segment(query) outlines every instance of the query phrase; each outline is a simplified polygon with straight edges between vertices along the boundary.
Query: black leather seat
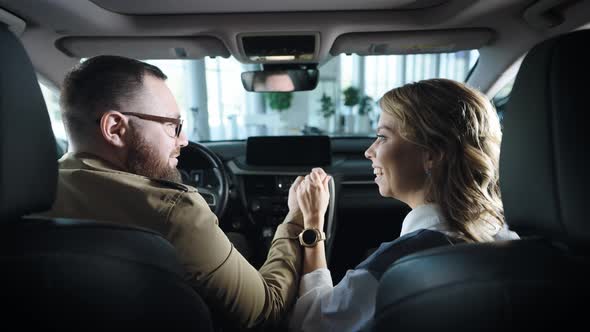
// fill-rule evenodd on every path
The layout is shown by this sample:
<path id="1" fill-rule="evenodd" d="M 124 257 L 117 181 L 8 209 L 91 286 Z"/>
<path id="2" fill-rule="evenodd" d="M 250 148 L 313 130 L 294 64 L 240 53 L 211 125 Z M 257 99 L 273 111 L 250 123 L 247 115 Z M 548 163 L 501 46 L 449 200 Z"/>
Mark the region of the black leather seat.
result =
<path id="1" fill-rule="evenodd" d="M 585 160 L 590 140 L 588 116 L 588 78 L 590 74 L 590 49 L 581 46 L 590 42 L 590 30 L 571 33 L 548 40 L 534 47 L 525 58 L 518 73 L 505 116 L 500 178 L 506 219 L 511 228 L 535 235 L 521 240 L 481 244 L 466 244 L 430 250 L 405 257 L 396 262 L 381 279 L 377 297 L 374 329 L 378 331 L 404 331 L 427 330 L 445 331 L 486 330 L 526 330 L 534 328 L 561 330 L 577 322 L 581 329 L 585 329 L 590 288 L 590 224 L 588 212 L 588 191 L 590 187 L 590 174 Z"/>
<path id="2" fill-rule="evenodd" d="M 32 65 L 18 39 L 0 24 L 0 163 L 0 298 L 2 302 L 1 324 L 7 329 L 10 325 L 19 330 L 29 330 L 33 327 L 49 330 L 109 330 L 171 330 L 212 331 L 212 324 L 208 308 L 197 294 L 183 281 L 183 270 L 170 243 L 156 233 L 142 229 L 89 221 L 69 220 L 52 220 L 23 217 L 50 208 L 55 197 L 57 173 L 56 148 L 47 112 Z"/>

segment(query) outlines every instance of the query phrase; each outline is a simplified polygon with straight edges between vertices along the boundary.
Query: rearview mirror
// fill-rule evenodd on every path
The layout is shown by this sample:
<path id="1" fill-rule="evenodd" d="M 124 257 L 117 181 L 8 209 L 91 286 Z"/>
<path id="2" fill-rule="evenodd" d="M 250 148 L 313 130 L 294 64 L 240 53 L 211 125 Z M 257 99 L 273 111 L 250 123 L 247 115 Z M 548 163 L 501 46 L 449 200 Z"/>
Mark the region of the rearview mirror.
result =
<path id="1" fill-rule="evenodd" d="M 315 89 L 318 83 L 318 70 L 314 68 L 315 69 L 292 69 L 268 70 L 244 72 L 241 74 L 242 84 L 247 91 L 262 92 L 280 92 L 303 91 L 311 90 Z"/>

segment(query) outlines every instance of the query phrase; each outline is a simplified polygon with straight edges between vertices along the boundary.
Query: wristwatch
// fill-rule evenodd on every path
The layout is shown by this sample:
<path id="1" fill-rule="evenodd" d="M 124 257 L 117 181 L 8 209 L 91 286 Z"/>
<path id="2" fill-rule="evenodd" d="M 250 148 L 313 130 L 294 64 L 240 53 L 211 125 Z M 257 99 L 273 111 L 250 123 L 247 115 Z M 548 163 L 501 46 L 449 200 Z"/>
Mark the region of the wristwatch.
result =
<path id="1" fill-rule="evenodd" d="M 306 228 L 298 235 L 299 241 L 302 246 L 307 247 L 312 247 L 316 246 L 319 241 L 322 241 L 326 239 L 325 233 L 315 228 Z"/>

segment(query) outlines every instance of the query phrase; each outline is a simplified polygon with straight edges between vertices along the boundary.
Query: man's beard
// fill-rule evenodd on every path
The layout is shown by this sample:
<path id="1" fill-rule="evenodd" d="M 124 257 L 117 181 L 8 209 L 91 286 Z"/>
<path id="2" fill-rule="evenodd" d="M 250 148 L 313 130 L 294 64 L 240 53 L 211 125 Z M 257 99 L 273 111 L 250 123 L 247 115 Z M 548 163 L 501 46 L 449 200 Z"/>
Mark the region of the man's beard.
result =
<path id="1" fill-rule="evenodd" d="M 167 161 L 160 160 L 160 157 L 156 151 L 142 138 L 136 134 L 134 130 L 130 130 L 130 135 L 129 142 L 130 148 L 127 160 L 127 168 L 129 172 L 144 176 L 150 178 L 166 180 L 181 183 L 182 179 L 180 173 L 176 168 L 169 165 Z"/>

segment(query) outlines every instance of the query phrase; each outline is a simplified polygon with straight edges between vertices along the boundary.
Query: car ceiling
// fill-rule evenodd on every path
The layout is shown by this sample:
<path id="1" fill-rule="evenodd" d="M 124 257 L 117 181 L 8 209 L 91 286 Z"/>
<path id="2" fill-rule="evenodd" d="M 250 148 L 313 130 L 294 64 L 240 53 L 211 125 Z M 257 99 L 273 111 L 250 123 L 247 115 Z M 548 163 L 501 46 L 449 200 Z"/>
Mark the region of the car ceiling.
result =
<path id="1" fill-rule="evenodd" d="M 359 38 L 370 38 L 371 34 L 392 33 L 390 38 L 423 32 L 426 37 L 433 31 L 431 39 L 433 43 L 447 33 L 465 29 L 486 30 L 492 33 L 482 35 L 480 43 L 480 61 L 468 82 L 491 96 L 499 89 L 503 73 L 522 57 L 531 46 L 543 39 L 578 28 L 590 22 L 590 1 L 554 0 L 479 0 L 373 0 L 361 1 L 345 0 L 301 1 L 241 0 L 167 0 L 122 1 L 114 0 L 0 0 L 0 8 L 26 23 L 20 37 L 40 75 L 59 86 L 64 74 L 80 60 L 65 50 L 68 42 L 82 41 L 86 51 L 98 54 L 108 45 L 124 44 L 132 55 L 147 54 L 157 40 L 164 38 L 193 44 L 198 59 L 204 55 L 233 56 L 244 64 L 249 62 L 238 42 L 240 34 L 286 34 L 313 33 L 319 35 L 320 45 L 313 62 L 324 63 L 335 55 L 330 52 L 338 38 L 353 33 L 362 33 Z M 337 51 L 347 53 L 345 45 L 340 44 Z M 160 45 L 170 45 L 167 39 Z M 453 39 L 452 35 L 447 35 L 446 39 Z"/>

